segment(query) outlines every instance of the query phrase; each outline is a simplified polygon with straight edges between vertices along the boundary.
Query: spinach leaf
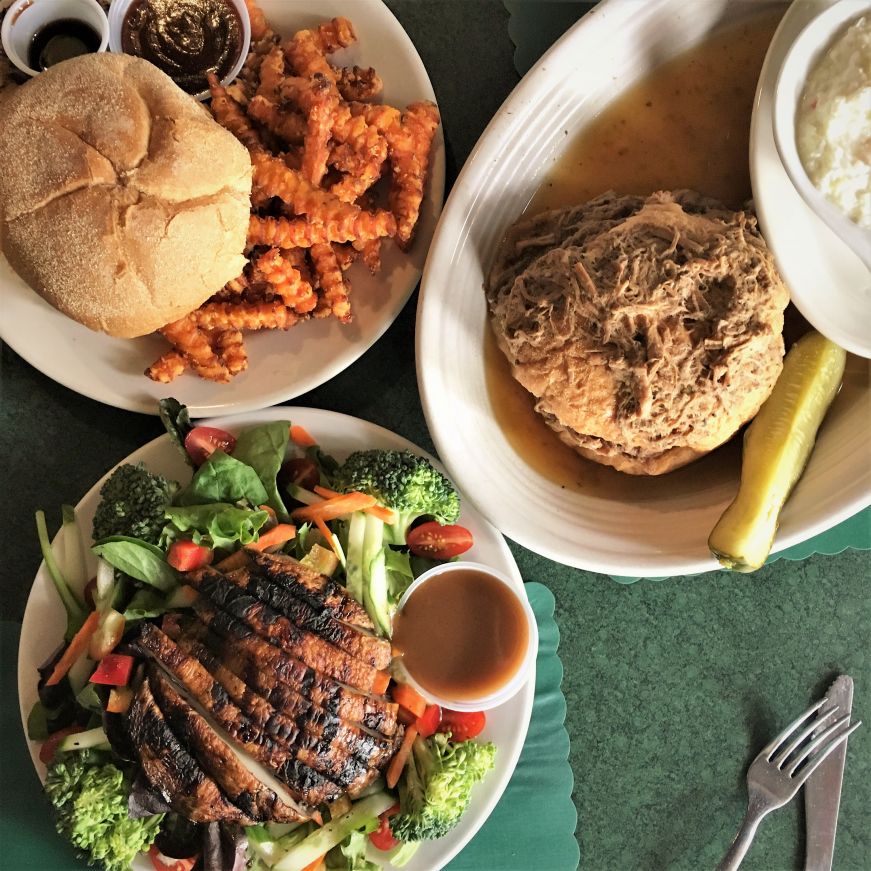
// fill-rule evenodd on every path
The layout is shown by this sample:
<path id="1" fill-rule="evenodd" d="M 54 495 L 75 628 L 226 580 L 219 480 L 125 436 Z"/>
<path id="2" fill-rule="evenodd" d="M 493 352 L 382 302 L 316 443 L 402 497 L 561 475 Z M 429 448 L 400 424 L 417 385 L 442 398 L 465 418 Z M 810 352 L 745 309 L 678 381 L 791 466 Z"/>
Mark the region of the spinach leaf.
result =
<path id="1" fill-rule="evenodd" d="M 232 548 L 237 541 L 244 546 L 257 539 L 259 531 L 269 518 L 268 512 L 261 510 L 250 510 L 223 503 L 215 503 L 207 505 L 182 506 L 169 508 L 166 513 L 173 526 L 182 532 L 192 531 L 210 536 L 212 546 L 218 548 Z"/>
<path id="2" fill-rule="evenodd" d="M 266 501 L 276 512 L 281 519 L 287 519 L 288 514 L 278 489 L 276 479 L 279 471 L 285 459 L 289 438 L 290 421 L 275 421 L 244 430 L 238 437 L 234 452 L 234 457 L 254 469 L 268 494 Z"/>
<path id="3" fill-rule="evenodd" d="M 187 408 L 174 398 L 170 397 L 159 400 L 159 416 L 172 442 L 182 454 L 189 465 L 193 467 L 193 462 L 185 447 L 184 442 L 187 435 L 193 428 Z"/>
<path id="4" fill-rule="evenodd" d="M 161 549 L 142 540 L 121 536 L 113 536 L 102 540 L 92 547 L 93 552 L 104 559 L 114 567 L 135 579 L 148 584 L 162 591 L 166 592 L 176 586 L 177 580 L 175 571 L 169 566 Z"/>
<path id="5" fill-rule="evenodd" d="M 89 682 L 82 688 L 76 696 L 76 702 L 80 707 L 93 713 L 101 714 L 105 706 L 98 693 L 94 684 Z"/>
<path id="6" fill-rule="evenodd" d="M 216 450 L 195 474 L 190 484 L 179 495 L 175 501 L 177 505 L 186 506 L 216 503 L 234 503 L 245 499 L 255 507 L 265 503 L 268 498 L 267 492 L 258 475 L 257 471 L 245 462 L 230 456 L 220 450 Z"/>

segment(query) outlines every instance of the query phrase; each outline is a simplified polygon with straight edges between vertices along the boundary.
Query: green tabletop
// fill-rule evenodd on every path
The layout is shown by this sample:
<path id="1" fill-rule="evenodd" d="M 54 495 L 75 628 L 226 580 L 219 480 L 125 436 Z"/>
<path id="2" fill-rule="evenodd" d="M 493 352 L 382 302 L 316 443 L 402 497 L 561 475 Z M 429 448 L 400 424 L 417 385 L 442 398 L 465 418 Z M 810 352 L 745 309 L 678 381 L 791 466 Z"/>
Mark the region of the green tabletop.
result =
<path id="1" fill-rule="evenodd" d="M 848 550 L 836 556 L 812 556 L 802 562 L 778 561 L 751 577 L 721 573 L 625 586 L 605 577 L 560 566 L 512 544 L 523 578 L 547 585 L 555 595 L 572 766 L 582 868 L 606 871 L 713 868 L 738 827 L 746 799 L 744 775 L 748 762 L 771 735 L 800 712 L 841 670 L 852 674 L 856 683 L 855 714 L 871 721 L 871 609 L 869 552 Z M 0 619 L 20 620 L 39 554 L 31 519 L 36 508 L 47 509 L 51 525 L 59 523 L 59 504 L 77 501 L 89 486 L 120 458 L 161 432 L 159 420 L 109 408 L 56 385 L 4 347 L 2 359 L 0 434 L 5 476 L 2 510 L 3 550 Z M 452 181 L 487 122 L 517 82 L 506 9 L 498 0 L 387 0 L 420 52 L 439 98 L 447 141 L 448 181 Z M 295 401 L 299 404 L 337 410 L 379 423 L 431 450 L 414 376 L 414 298 L 382 340 L 355 364 L 327 384 Z M 837 871 L 865 871 L 871 867 L 871 725 L 850 741 L 834 866 Z M 772 871 L 803 867 L 803 815 L 798 801 L 765 819 L 744 867 Z M 522 829 L 505 837 L 535 838 Z"/>

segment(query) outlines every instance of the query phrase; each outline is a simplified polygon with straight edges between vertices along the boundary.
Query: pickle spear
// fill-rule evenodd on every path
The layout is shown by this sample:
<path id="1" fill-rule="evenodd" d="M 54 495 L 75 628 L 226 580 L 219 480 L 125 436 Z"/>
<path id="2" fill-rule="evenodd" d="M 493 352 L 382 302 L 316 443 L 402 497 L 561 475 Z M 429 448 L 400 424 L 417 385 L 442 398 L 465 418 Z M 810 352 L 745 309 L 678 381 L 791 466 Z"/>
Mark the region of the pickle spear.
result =
<path id="1" fill-rule="evenodd" d="M 770 551 L 777 528 L 780 510 L 803 472 L 813 449 L 818 429 L 841 384 L 846 362 L 846 352 L 816 331 L 812 331 L 797 341 L 785 357 L 783 369 L 770 395 L 746 431 L 744 438 L 741 478 L 737 496 L 721 517 L 708 539 L 709 549 L 725 568 L 750 573 L 763 565 Z"/>

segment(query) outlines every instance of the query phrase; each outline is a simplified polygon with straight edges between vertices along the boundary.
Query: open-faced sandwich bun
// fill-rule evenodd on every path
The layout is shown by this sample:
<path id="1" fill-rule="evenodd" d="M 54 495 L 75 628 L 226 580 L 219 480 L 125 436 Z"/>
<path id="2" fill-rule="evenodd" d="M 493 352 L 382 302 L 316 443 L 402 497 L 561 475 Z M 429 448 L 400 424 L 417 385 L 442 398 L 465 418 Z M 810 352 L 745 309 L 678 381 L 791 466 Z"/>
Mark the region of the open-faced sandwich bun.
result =
<path id="1" fill-rule="evenodd" d="M 153 65 L 132 56 L 103 53 L 86 55 L 58 64 L 17 89 L 4 103 L 0 126 L 0 247 L 16 272 L 53 306 L 88 327 L 122 337 L 145 335 L 193 310 L 242 271 L 250 205 L 251 166 L 247 151 L 196 102 Z"/>

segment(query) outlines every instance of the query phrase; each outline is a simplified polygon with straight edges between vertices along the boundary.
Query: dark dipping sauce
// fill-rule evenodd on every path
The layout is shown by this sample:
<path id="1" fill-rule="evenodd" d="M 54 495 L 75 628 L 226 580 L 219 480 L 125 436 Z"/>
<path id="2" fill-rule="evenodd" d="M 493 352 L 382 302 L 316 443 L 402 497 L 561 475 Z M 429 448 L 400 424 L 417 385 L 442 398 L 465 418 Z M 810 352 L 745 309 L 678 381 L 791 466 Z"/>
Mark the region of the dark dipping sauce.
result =
<path id="1" fill-rule="evenodd" d="M 101 35 L 86 22 L 76 19 L 58 19 L 48 23 L 34 34 L 28 53 L 28 66 L 34 70 L 43 71 L 53 65 L 80 55 L 97 52 L 101 42 Z"/>
<path id="2" fill-rule="evenodd" d="M 528 647 L 529 629 L 525 612 L 517 595 L 503 582 L 475 569 L 457 569 L 434 577 L 422 584 L 409 598 L 394 620 L 392 643 L 396 651 L 402 655 L 404 667 L 422 688 L 446 700 L 468 701 L 495 693 L 508 682 L 522 665 Z"/>
<path id="3" fill-rule="evenodd" d="M 208 88 L 207 73 L 212 72 L 221 80 L 229 73 L 240 55 L 242 44 L 242 25 L 238 12 L 228 0 L 137 0 L 130 7 L 122 26 L 121 43 L 123 51 L 147 60 L 169 75 L 182 89 L 191 94 L 198 94 Z"/>

